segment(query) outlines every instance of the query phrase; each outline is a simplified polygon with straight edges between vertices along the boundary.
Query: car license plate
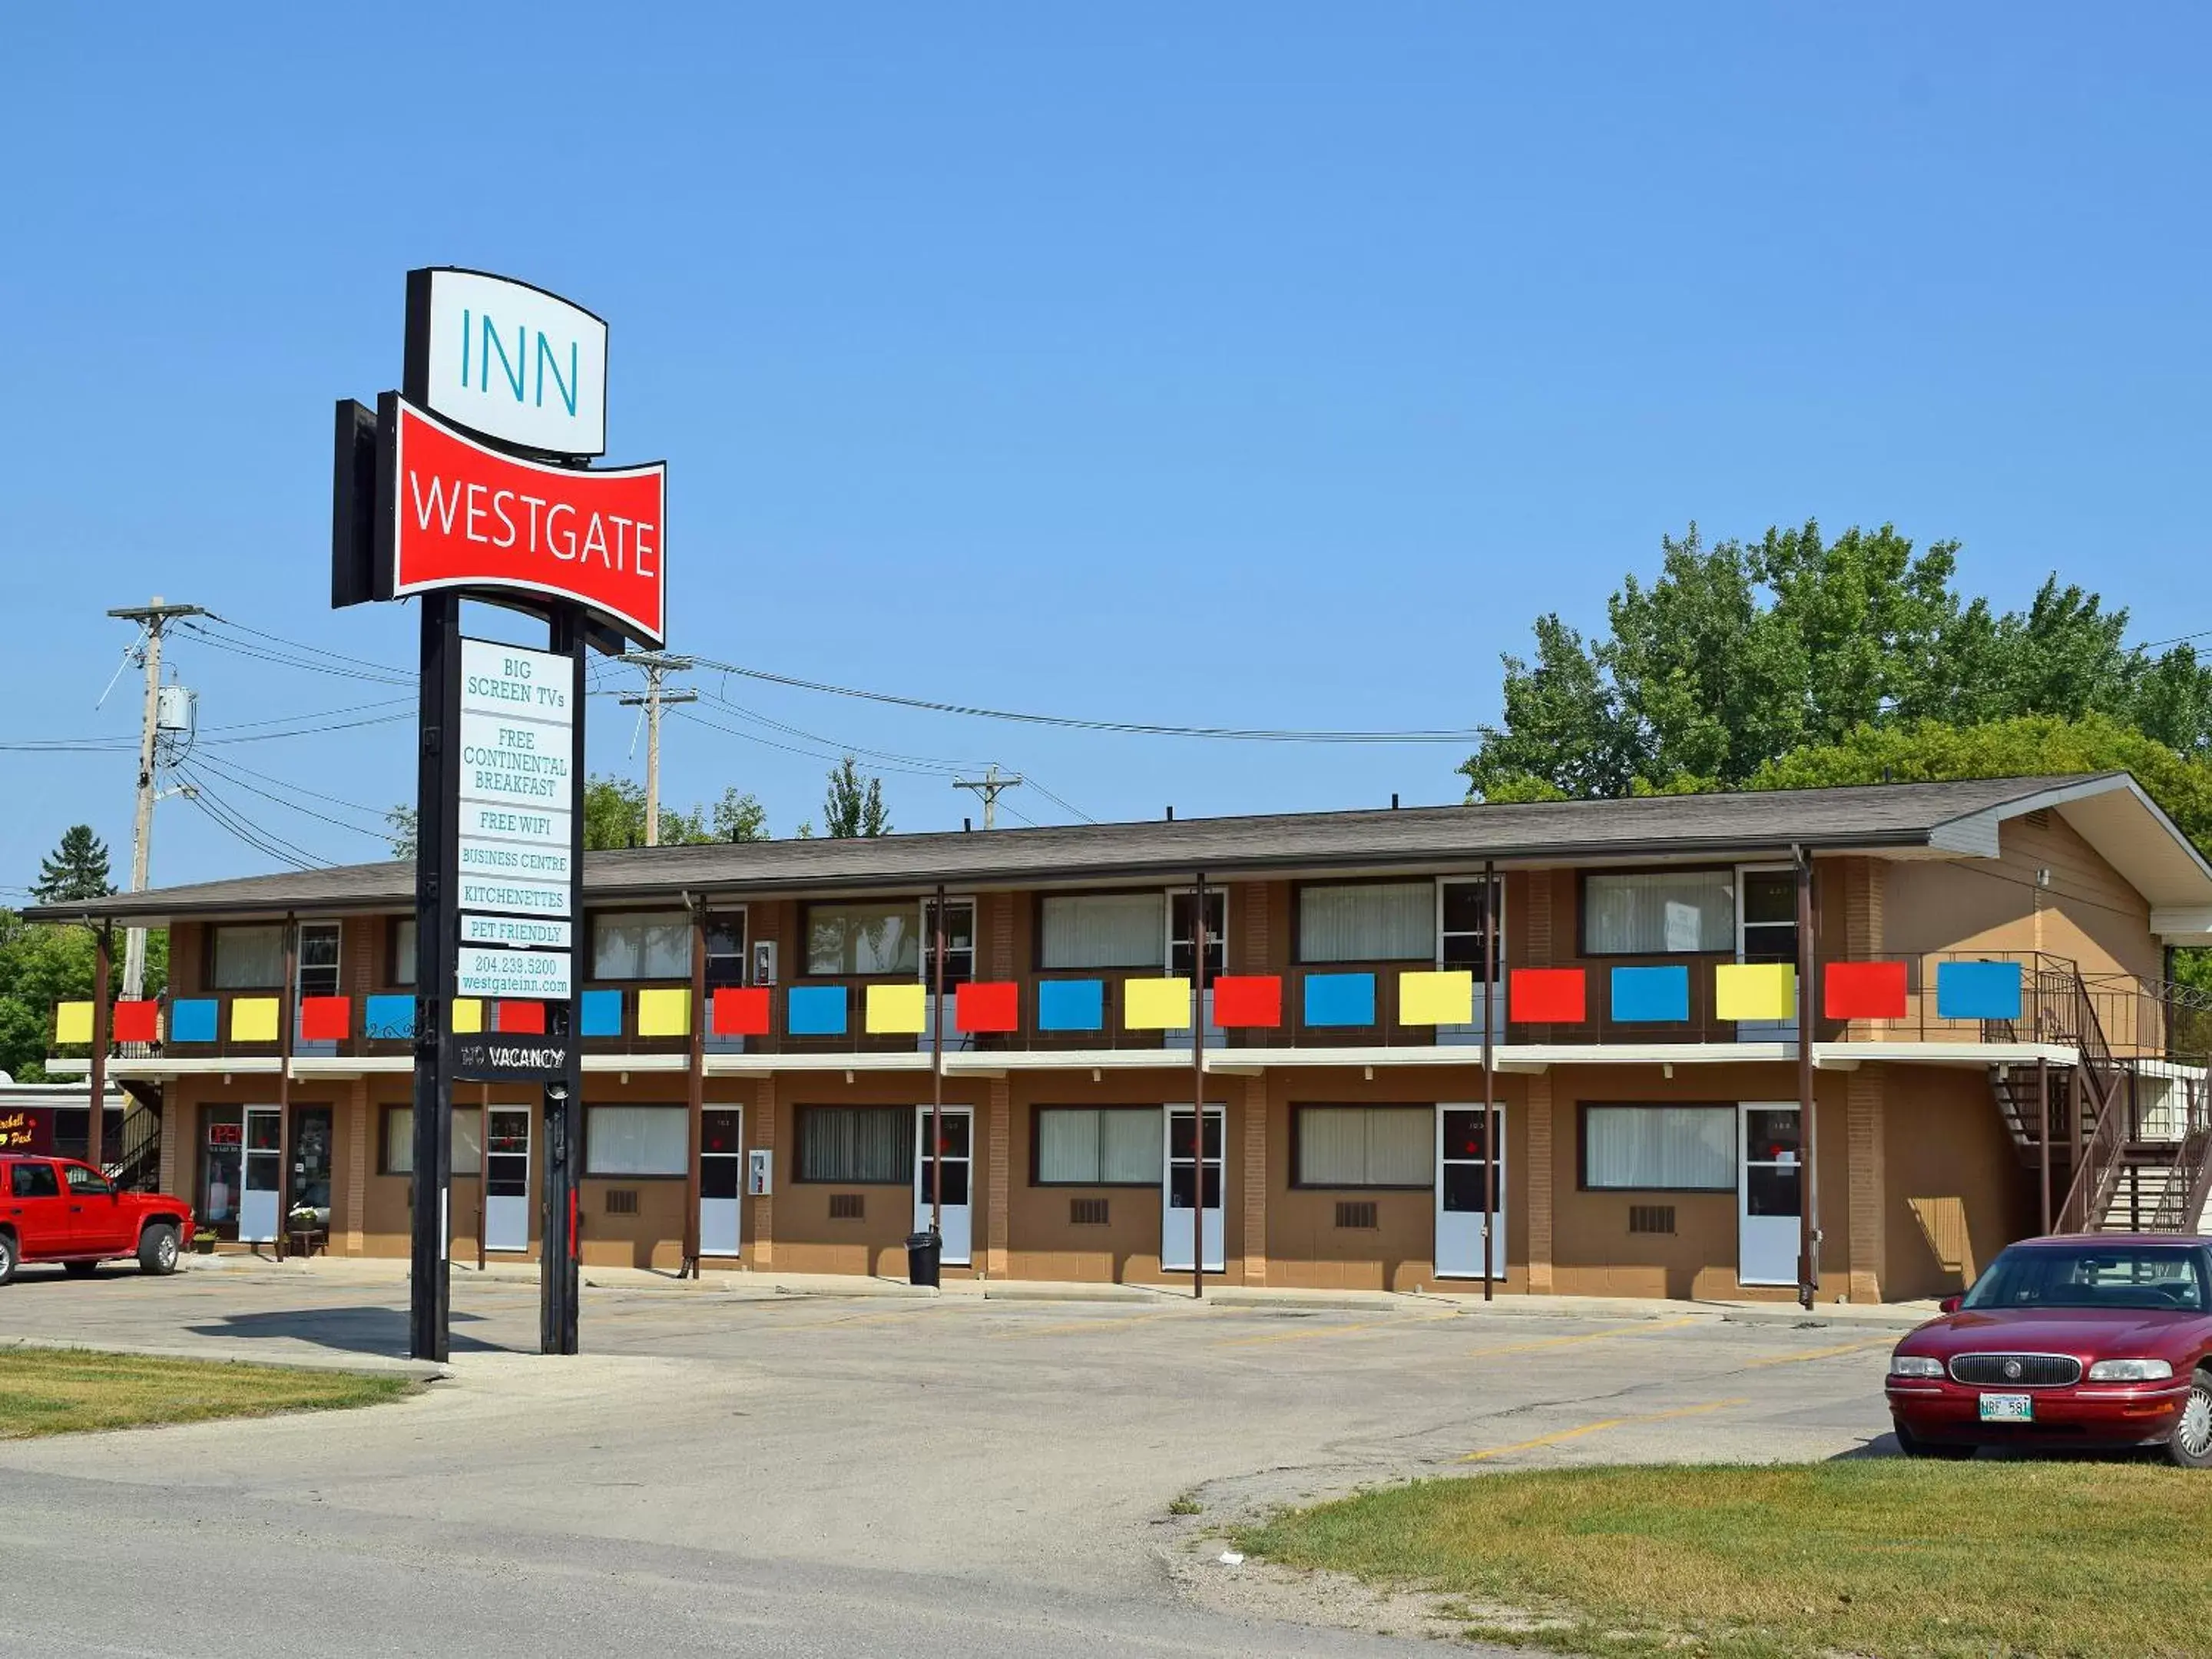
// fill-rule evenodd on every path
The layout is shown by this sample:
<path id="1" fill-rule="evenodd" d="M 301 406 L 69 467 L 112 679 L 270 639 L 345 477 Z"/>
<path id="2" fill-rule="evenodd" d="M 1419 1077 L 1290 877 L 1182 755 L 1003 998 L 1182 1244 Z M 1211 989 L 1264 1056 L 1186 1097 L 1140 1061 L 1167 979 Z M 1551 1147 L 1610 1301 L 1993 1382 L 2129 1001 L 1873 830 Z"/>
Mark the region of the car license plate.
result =
<path id="1" fill-rule="evenodd" d="M 2033 1396 L 2024 1394 L 1984 1394 L 1979 1395 L 1979 1419 L 1985 1422 L 2032 1422 L 2033 1419 Z"/>

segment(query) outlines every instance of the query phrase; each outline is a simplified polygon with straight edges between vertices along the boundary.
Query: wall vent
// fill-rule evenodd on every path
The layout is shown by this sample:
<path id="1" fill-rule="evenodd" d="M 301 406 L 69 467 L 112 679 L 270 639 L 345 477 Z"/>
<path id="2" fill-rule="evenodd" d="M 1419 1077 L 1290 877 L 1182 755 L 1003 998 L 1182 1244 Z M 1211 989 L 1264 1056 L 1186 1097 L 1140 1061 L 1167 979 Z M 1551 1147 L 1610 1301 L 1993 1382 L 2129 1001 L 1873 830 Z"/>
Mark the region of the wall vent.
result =
<path id="1" fill-rule="evenodd" d="M 1109 1219 L 1109 1200 L 1104 1198 L 1073 1198 L 1070 1201 L 1070 1223 L 1075 1225 L 1106 1225 Z"/>
<path id="2" fill-rule="evenodd" d="M 1375 1230 L 1378 1225 L 1378 1207 L 1376 1200 L 1340 1200 L 1335 1206 L 1335 1226 L 1341 1230 Z"/>
<path id="3" fill-rule="evenodd" d="M 1632 1234 L 1673 1235 L 1676 1231 L 1675 1206 L 1670 1205 L 1634 1205 L 1629 1208 L 1628 1231 Z"/>
<path id="4" fill-rule="evenodd" d="M 636 1215 L 639 1212 L 639 1194 L 635 1189 L 608 1189 L 605 1194 L 604 1212 L 610 1215 Z"/>
<path id="5" fill-rule="evenodd" d="M 830 1194 L 829 1200 L 829 1218 L 835 1220 L 865 1220 L 865 1194 L 857 1193 Z"/>
<path id="6" fill-rule="evenodd" d="M 2047 808 L 2032 810 L 2023 815 L 2025 823 L 2039 830 L 2046 830 L 2051 827 L 2052 817 L 2051 811 Z"/>

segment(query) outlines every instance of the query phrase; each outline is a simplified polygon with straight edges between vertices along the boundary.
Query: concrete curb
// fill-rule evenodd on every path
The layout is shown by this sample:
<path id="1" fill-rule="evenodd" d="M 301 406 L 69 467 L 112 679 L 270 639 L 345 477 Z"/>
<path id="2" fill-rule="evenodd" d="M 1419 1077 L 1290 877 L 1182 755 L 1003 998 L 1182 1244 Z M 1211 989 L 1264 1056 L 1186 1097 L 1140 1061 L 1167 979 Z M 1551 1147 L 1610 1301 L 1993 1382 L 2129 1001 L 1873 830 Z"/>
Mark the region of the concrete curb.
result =
<path id="1" fill-rule="evenodd" d="M 270 1369 L 343 1372 L 368 1376 L 403 1376 L 425 1382 L 447 1380 L 453 1375 L 447 1368 L 434 1363 L 367 1354 L 304 1353 L 283 1357 L 220 1352 L 176 1346 L 80 1342 L 35 1337 L 0 1338 L 0 1351 L 27 1350 L 185 1360 L 208 1364 L 232 1364 Z"/>

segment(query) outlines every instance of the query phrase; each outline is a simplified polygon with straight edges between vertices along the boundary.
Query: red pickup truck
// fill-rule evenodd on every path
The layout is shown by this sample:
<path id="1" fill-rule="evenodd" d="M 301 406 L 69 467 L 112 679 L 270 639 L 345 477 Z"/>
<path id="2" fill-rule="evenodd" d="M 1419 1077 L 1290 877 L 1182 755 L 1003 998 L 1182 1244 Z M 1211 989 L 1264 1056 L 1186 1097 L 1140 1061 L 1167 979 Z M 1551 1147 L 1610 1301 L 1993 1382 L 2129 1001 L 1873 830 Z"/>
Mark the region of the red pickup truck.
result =
<path id="1" fill-rule="evenodd" d="M 135 1257 L 142 1272 L 155 1275 L 174 1273 L 181 1250 L 191 1243 L 195 1223 L 191 1207 L 171 1195 L 121 1191 L 99 1170 L 72 1159 L 0 1155 L 0 1286 L 11 1281 L 20 1262 L 61 1262 L 72 1276 L 90 1275 L 102 1261 Z"/>

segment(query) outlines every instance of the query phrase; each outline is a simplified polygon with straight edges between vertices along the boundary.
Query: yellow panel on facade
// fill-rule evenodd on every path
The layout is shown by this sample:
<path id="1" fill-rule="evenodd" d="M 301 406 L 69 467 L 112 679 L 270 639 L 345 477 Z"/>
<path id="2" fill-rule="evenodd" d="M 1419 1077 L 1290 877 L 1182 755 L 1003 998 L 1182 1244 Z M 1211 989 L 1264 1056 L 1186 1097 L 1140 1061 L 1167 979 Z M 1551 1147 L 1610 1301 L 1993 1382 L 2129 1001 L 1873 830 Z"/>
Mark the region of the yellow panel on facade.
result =
<path id="1" fill-rule="evenodd" d="M 88 1044 L 92 1042 L 94 1024 L 94 1004 L 89 1000 L 62 1002 L 56 1006 L 55 1042 L 59 1044 Z"/>
<path id="2" fill-rule="evenodd" d="M 1407 1025 L 1442 1025 L 1470 1024 L 1474 1016 L 1474 974 L 1469 970 L 1411 970 L 1401 972 L 1399 982 L 1399 1022 Z"/>
<path id="3" fill-rule="evenodd" d="M 1723 963 L 1717 966 L 1715 1012 L 1717 1018 L 1734 1021 L 1785 1021 L 1796 1018 L 1797 988 L 1795 966 L 1786 963 Z"/>
<path id="4" fill-rule="evenodd" d="M 690 992 L 686 988 L 641 988 L 637 994 L 637 1034 L 641 1037 L 683 1036 L 690 1034 Z"/>
<path id="5" fill-rule="evenodd" d="M 871 1034 L 920 1034 L 927 1028 L 927 998 L 923 985 L 918 984 L 878 984 L 866 987 L 864 1029 Z"/>
<path id="6" fill-rule="evenodd" d="M 238 998 L 231 1002 L 231 1041 L 244 1042 L 274 1042 L 277 1040 L 280 1003 L 277 998 Z"/>
<path id="7" fill-rule="evenodd" d="M 1182 1030 L 1190 1028 L 1191 984 L 1188 977 L 1178 976 L 1153 979 L 1132 979 L 1124 982 L 1124 1028 L 1133 1030 Z"/>
<path id="8" fill-rule="evenodd" d="M 480 1033 L 483 1028 L 483 1006 L 481 1000 L 471 998 L 455 999 L 451 1006 L 450 1030 L 455 1033 Z"/>

